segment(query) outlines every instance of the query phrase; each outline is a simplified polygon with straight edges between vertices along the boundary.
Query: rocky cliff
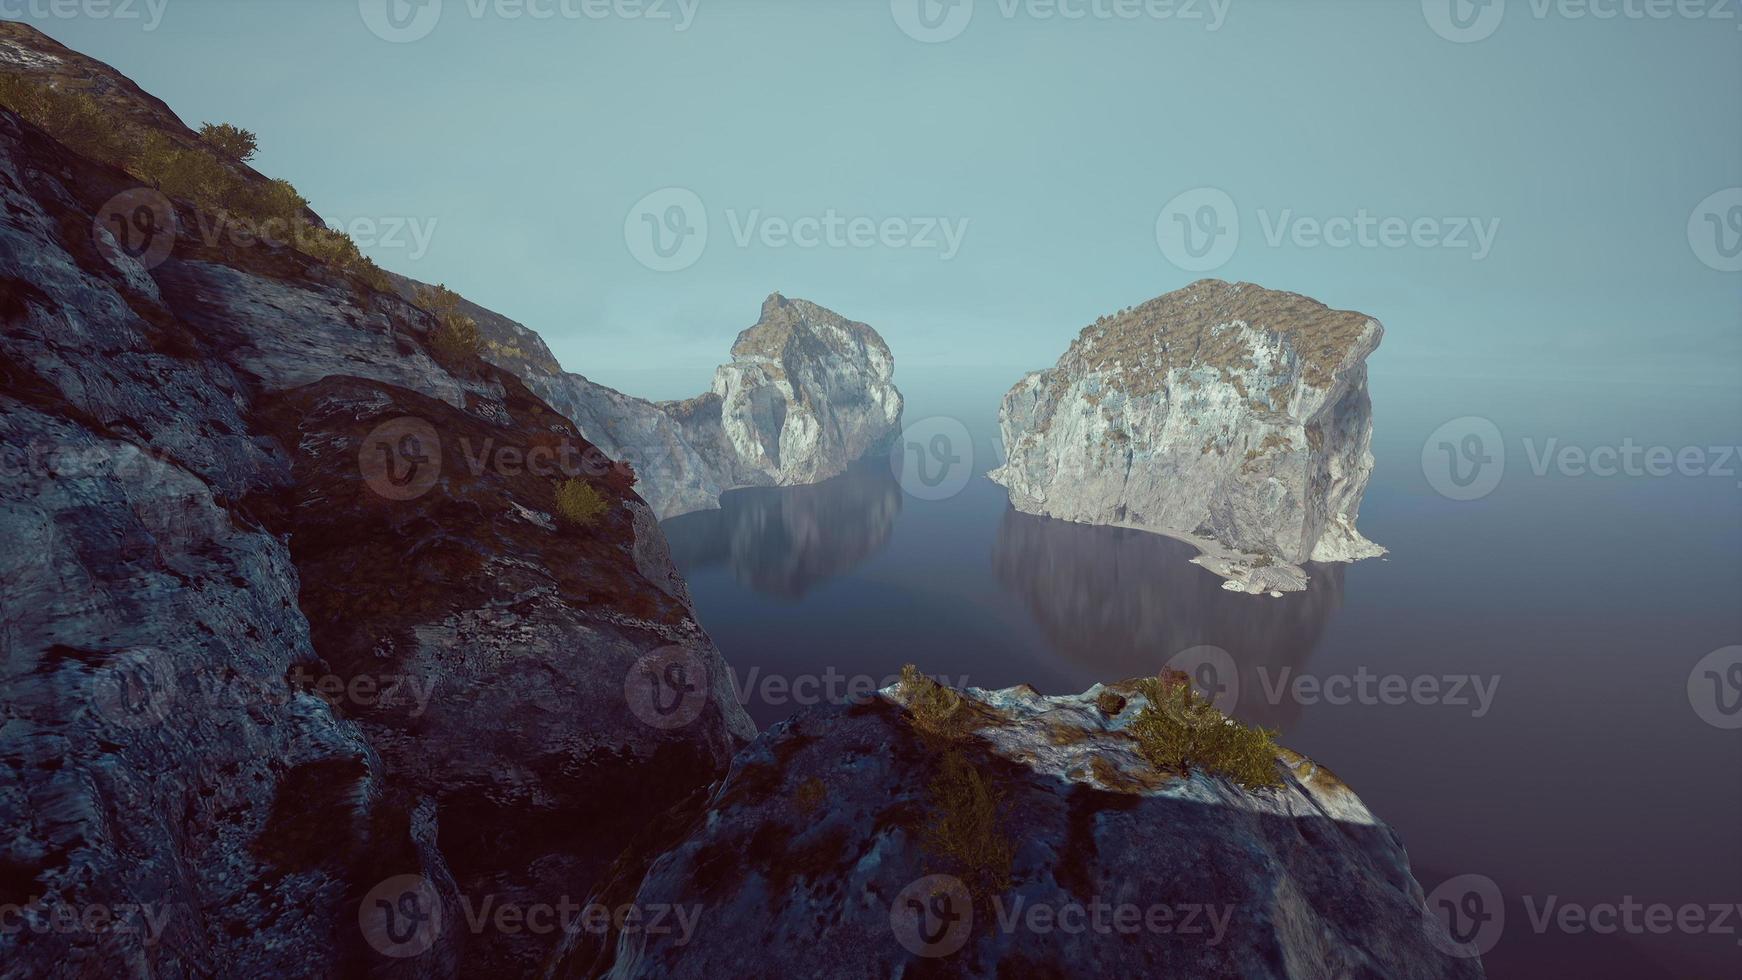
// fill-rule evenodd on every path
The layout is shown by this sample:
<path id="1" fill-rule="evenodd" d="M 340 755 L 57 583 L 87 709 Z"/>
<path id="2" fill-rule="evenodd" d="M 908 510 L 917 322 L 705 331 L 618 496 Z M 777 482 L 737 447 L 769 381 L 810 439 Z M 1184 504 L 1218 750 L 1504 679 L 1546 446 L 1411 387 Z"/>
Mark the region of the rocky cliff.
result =
<path id="1" fill-rule="evenodd" d="M 1398 980 L 1480 977 L 1480 964 L 1450 942 L 1413 879 L 1401 841 L 1330 770 L 1285 749 L 1264 762 L 1275 785 L 1257 789 L 1197 767 L 1159 768 L 1147 753 L 1158 715 L 1174 705 L 1148 684 L 1099 685 L 1080 696 L 1044 697 L 1025 687 L 960 695 L 915 689 L 904 681 L 862 705 L 810 708 L 766 732 L 736 758 L 726 779 L 665 819 L 620 861 L 599 901 L 694 909 L 688 929 L 574 937 L 550 966 L 556 977 L 675 978 L 731 976 L 930 977 L 1341 977 Z"/>
<path id="2" fill-rule="evenodd" d="M 1299 590 L 1306 587 L 1305 561 L 1345 562 L 1385 553 L 1356 530 L 1355 519 L 1373 465 L 1365 360 L 1381 341 L 1381 325 L 1362 314 L 1330 309 L 1308 298 L 1247 284 L 1205 280 L 1105 318 L 1084 329 L 1053 368 L 1027 375 L 1006 394 L 999 413 L 1007 463 L 990 473 L 1021 511 L 1085 523 L 1122 525 L 1176 536 L 1200 548 L 1199 563 L 1227 580 L 1226 587 L 1250 592 Z"/>
<path id="3" fill-rule="evenodd" d="M 550 936 L 477 924 L 469 910 L 577 900 L 642 822 L 716 777 L 754 729 L 733 700 L 722 659 L 696 621 L 652 513 L 619 468 L 516 377 L 445 339 L 443 317 L 404 300 L 363 268 L 323 262 L 292 246 L 209 234 L 213 216 L 191 201 L 136 196 L 137 177 L 79 153 L 0 107 L 0 540 L 0 652 L 5 723 L 0 732 L 0 903 L 24 909 L 21 927 L 0 934 L 6 976 L 516 975 L 547 953 Z M 6 71 L 67 65 L 67 51 L 21 25 L 3 24 Z M 669 725 L 656 685 L 675 678 L 686 725 Z M 240 192 L 265 181 L 246 167 L 204 162 Z M 199 140 L 170 115 L 137 115 L 193 148 Z"/>
<path id="4" fill-rule="evenodd" d="M 812 483 L 843 473 L 849 463 L 888 445 L 897 432 L 903 399 L 892 383 L 893 359 L 883 339 L 870 327 L 803 300 L 786 298 L 776 293 L 764 302 L 758 322 L 739 334 L 731 350 L 732 361 L 717 368 L 712 391 L 697 398 L 661 406 L 678 421 L 697 452 L 732 486 L 781 486 Z"/>
<path id="5" fill-rule="evenodd" d="M 897 434 L 903 401 L 893 382 L 893 357 L 876 330 L 802 299 L 789 299 L 777 293 L 766 298 L 758 322 L 739 334 L 731 350 L 732 361 L 717 368 L 712 390 L 695 398 L 659 403 L 629 395 L 562 369 L 539 335 L 510 319 L 468 303 L 464 308 L 480 327 L 486 359 L 521 376 L 535 393 L 570 419 L 602 451 L 633 466 L 641 492 L 660 519 L 718 507 L 723 491 L 750 486 L 787 486 L 817 483 L 843 473 L 850 463 L 889 444 Z M 408 297 L 415 285 L 404 280 L 401 291 Z"/>

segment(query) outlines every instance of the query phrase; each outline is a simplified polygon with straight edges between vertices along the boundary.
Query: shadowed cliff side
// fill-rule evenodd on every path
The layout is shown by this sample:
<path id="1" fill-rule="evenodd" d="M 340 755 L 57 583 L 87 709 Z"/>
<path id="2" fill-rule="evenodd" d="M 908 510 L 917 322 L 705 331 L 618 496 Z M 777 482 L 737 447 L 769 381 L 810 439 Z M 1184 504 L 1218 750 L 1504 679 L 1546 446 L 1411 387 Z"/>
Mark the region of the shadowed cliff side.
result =
<path id="1" fill-rule="evenodd" d="M 581 896 L 638 822 L 712 779 L 753 729 L 732 700 L 723 662 L 695 621 L 656 524 L 628 476 L 512 375 L 442 342 L 442 318 L 288 246 L 209 239 L 196 232 L 209 217 L 176 200 L 148 249 L 117 237 L 104 206 L 139 183 L 123 171 L 87 160 L 0 109 L 0 443 L 20 452 L 0 474 L 0 569 L 5 771 L 0 781 L 4 897 L 36 911 L 149 906 L 164 913 L 155 932 L 20 930 L 0 937 L 8 971 L 174 976 L 369 973 L 412 977 L 523 971 L 544 954 L 550 938 L 469 927 L 464 905 Z M 686 727 L 657 727 L 626 694 L 649 655 L 679 659 L 709 696 Z M 385 958 L 383 906 L 403 911 L 413 897 L 415 956 Z M 485 449 L 565 450 L 578 469 L 536 472 Z"/>

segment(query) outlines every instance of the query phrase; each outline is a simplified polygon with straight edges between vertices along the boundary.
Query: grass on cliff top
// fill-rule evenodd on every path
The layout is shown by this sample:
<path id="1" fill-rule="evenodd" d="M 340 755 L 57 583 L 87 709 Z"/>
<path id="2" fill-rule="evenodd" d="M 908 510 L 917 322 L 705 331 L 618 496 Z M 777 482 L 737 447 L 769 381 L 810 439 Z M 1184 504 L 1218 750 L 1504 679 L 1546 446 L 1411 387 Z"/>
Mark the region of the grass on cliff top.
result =
<path id="1" fill-rule="evenodd" d="M 965 696 L 924 675 L 911 663 L 903 667 L 899 688 L 908 705 L 910 722 L 924 744 L 936 754 L 938 770 L 928 785 L 929 810 L 920 831 L 921 846 L 940 870 L 958 876 L 974 896 L 998 894 L 1010 888 L 1014 843 L 1004 826 L 1002 811 L 1006 795 L 990 774 L 979 771 L 968 758 L 964 749 L 968 734 L 984 714 Z"/>
<path id="2" fill-rule="evenodd" d="M 1224 380 L 1238 387 L 1238 372 L 1254 368 L 1248 347 L 1235 331 L 1217 331 L 1218 326 L 1238 320 L 1285 336 L 1302 360 L 1308 382 L 1320 386 L 1328 383 L 1331 373 L 1365 334 L 1369 317 L 1352 311 L 1335 310 L 1305 296 L 1246 284 L 1205 280 L 1101 318 L 1081 332 L 1074 346 L 1091 370 L 1108 371 L 1118 366 L 1128 392 L 1136 396 L 1154 391 L 1171 368 L 1194 365 L 1219 370 Z"/>
<path id="3" fill-rule="evenodd" d="M 381 292 L 392 292 L 391 280 L 374 262 L 361 254 L 351 237 L 309 221 L 308 203 L 287 180 L 260 180 L 241 166 L 258 149 L 254 133 L 232 125 L 206 123 L 191 145 L 127 120 L 85 92 L 69 90 L 15 73 L 0 72 L 0 103 L 82 155 L 126 171 L 170 197 L 187 200 L 206 211 L 242 219 L 263 232 L 290 240 L 297 250 Z"/>
<path id="4" fill-rule="evenodd" d="M 1140 681 L 1137 686 L 1148 702 L 1126 731 L 1137 740 L 1139 754 L 1157 769 L 1183 773 L 1194 770 L 1226 778 L 1251 791 L 1279 786 L 1282 781 L 1277 765 L 1276 732 L 1247 726 L 1227 716 L 1197 692 L 1183 675 L 1172 674 Z"/>

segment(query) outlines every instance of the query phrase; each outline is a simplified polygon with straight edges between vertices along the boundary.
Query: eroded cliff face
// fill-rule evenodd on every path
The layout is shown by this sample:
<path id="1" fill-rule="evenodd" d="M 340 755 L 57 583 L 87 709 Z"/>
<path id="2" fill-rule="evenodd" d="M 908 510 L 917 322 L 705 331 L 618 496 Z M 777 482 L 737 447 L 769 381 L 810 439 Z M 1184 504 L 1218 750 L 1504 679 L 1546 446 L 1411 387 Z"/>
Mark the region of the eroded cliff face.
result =
<path id="1" fill-rule="evenodd" d="M 535 393 L 571 420 L 602 451 L 633 466 L 641 493 L 660 519 L 718 507 L 722 492 L 742 487 L 814 484 L 841 474 L 850 463 L 889 444 L 898 431 L 903 399 L 893 382 L 893 357 L 876 330 L 809 302 L 773 294 L 764 302 L 759 322 L 739 334 L 731 350 L 732 361 L 717 368 L 712 390 L 692 399 L 657 403 L 609 388 L 579 374 L 563 371 L 538 334 L 511 320 L 469 303 L 465 308 L 483 332 L 486 359 L 519 375 Z"/>
<path id="2" fill-rule="evenodd" d="M 1006 394 L 999 413 L 1007 463 L 990 473 L 1021 511 L 1085 523 L 1122 525 L 1177 536 L 1200 547 L 1199 563 L 1227 579 L 1226 587 L 1252 592 L 1305 589 L 1304 561 L 1352 561 L 1385 553 L 1356 530 L 1355 519 L 1373 464 L 1365 359 L 1381 342 L 1381 325 L 1362 314 L 1330 309 L 1304 296 L 1205 279 L 1086 327 L 1054 367 L 1027 375 Z"/>
<path id="3" fill-rule="evenodd" d="M 558 977 L 676 978 L 732 976 L 927 977 L 1349 977 L 1433 980 L 1481 977 L 1481 966 L 1446 935 L 1411 875 L 1402 842 L 1330 771 L 1286 749 L 1274 760 L 1280 786 L 1253 790 L 1202 772 L 1161 772 L 1140 755 L 1132 727 L 1148 705 L 1140 689 L 1117 683 L 1074 696 L 1042 696 L 1027 688 L 967 692 L 964 743 L 950 750 L 919 733 L 910 695 L 898 684 L 862 705 L 809 708 L 769 730 L 738 756 L 725 780 L 666 818 L 620 861 L 600 900 L 700 910 L 685 929 L 573 937 L 551 968 Z M 1007 844 L 1008 875 L 998 886 L 982 887 L 952 856 L 927 844 L 938 821 L 960 824 L 966 844 Z M 985 792 L 968 791 L 965 770 Z"/>
<path id="4" fill-rule="evenodd" d="M 735 486 L 812 484 L 844 472 L 848 463 L 888 444 L 897 431 L 903 400 L 893 384 L 893 358 L 881 337 L 866 324 L 851 321 L 812 303 L 775 294 L 765 300 L 758 322 L 739 334 L 731 350 L 733 360 L 717 369 L 712 391 L 696 399 L 666 405 L 700 454 Z"/>
<path id="5" fill-rule="evenodd" d="M 641 822 L 715 777 L 754 730 L 733 699 L 722 660 L 696 622 L 652 514 L 629 477 L 509 371 L 438 350 L 431 314 L 286 247 L 205 237 L 191 204 L 174 204 L 167 255 L 148 264 L 114 235 L 103 205 L 138 181 L 80 156 L 0 109 L 0 493 L 0 652 L 6 721 L 0 732 L 0 898 L 41 921 L 93 908 L 150 910 L 124 927 L 8 930 L 0 942 L 9 975 L 520 975 L 547 953 L 550 937 L 470 927 L 465 903 L 577 900 Z M 640 712 L 629 688 L 646 657 L 682 661 L 707 698 L 688 725 L 664 728 Z M 603 509 L 589 525 L 561 520 L 556 481 L 491 449 L 567 451 Z M 411 926 L 416 957 L 384 957 L 382 937 Z M 436 902 L 406 908 L 404 887 L 377 889 L 405 875 Z"/>

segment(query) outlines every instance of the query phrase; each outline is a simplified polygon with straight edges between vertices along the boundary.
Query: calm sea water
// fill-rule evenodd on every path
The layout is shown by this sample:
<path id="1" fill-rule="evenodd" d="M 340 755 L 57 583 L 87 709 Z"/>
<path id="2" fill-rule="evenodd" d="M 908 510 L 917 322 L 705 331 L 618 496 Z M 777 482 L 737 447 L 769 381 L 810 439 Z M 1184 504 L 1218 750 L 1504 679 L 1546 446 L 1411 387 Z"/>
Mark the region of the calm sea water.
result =
<path id="1" fill-rule="evenodd" d="M 1189 561 L 1190 547 L 1144 532 L 1070 524 L 1017 513 L 983 473 L 997 463 L 996 407 L 1011 373 L 904 370 L 908 424 L 933 416 L 959 420 L 973 436 L 973 476 L 957 494 L 935 501 L 904 492 L 888 460 L 873 459 L 821 486 L 729 493 L 721 510 L 675 518 L 664 525 L 707 628 L 734 668 L 749 713 L 765 727 L 807 702 L 886 682 L 907 661 L 956 682 L 991 688 L 1026 682 L 1047 693 L 1078 692 L 1094 682 L 1152 673 L 1181 652 L 1208 646 L 1226 651 L 1238 680 L 1233 714 L 1279 730 L 1284 743 L 1335 769 L 1404 839 L 1424 889 L 1469 873 L 1494 881 L 1504 926 L 1484 961 L 1491 977 L 1742 977 L 1742 909 L 1732 909 L 1728 932 L 1647 929 L 1599 934 L 1536 921 L 1549 909 L 1662 904 L 1674 908 L 1742 903 L 1742 728 L 1722 729 L 1694 709 L 1702 697 L 1720 723 L 1742 694 L 1729 675 L 1697 676 L 1702 657 L 1742 641 L 1742 461 L 1730 460 L 1730 476 L 1606 477 L 1534 470 L 1535 457 L 1568 446 L 1712 447 L 1742 443 L 1742 394 L 1735 389 L 1400 378 L 1374 374 L 1376 472 L 1362 508 L 1360 529 L 1392 554 L 1350 566 L 1313 566 L 1310 590 L 1278 599 L 1234 595 Z M 1423 442 L 1445 421 L 1472 414 L 1492 420 L 1502 436 L 1505 473 L 1491 494 L 1469 502 L 1447 499 L 1423 476 Z M 1359 679 L 1391 675 L 1423 693 L 1396 703 L 1360 695 Z"/>

